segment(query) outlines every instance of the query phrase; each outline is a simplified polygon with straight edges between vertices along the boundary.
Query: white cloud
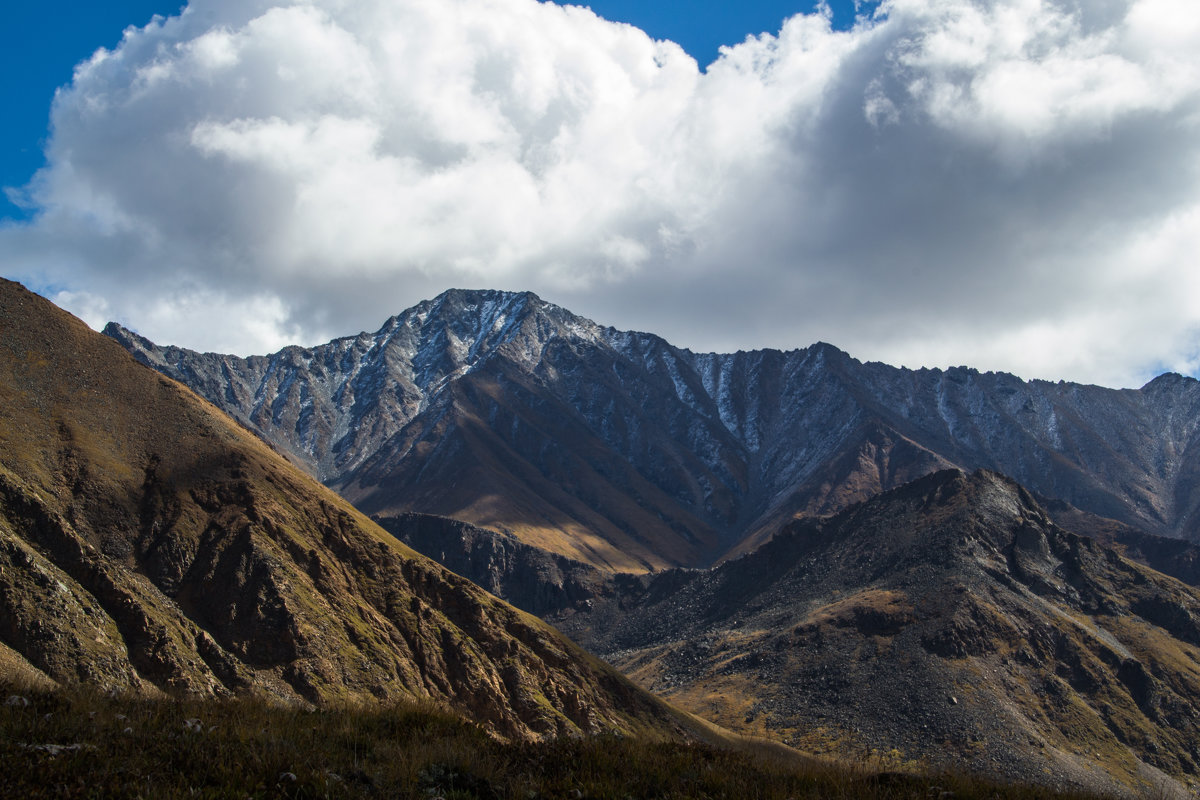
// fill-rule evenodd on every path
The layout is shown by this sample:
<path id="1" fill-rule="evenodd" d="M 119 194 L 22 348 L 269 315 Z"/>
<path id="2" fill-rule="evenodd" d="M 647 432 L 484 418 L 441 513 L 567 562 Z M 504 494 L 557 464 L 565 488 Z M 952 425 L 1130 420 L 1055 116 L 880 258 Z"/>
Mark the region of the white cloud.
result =
<path id="1" fill-rule="evenodd" d="M 860 356 L 916 366 L 963 363 L 1025 375 L 1132 385 L 1161 365 L 1193 371 L 1200 327 L 1200 130 L 1200 9 L 1190 0 L 890 0 L 851 31 L 833 31 L 825 13 L 793 16 L 778 31 L 729 48 L 704 73 L 680 48 L 577 8 L 525 0 L 318 0 L 290 2 L 194 0 L 182 15 L 128 31 L 120 46 L 84 62 L 55 100 L 47 167 L 24 192 L 40 212 L 32 223 L 0 229 L 5 274 L 56 290 L 59 301 L 94 322 L 102 311 L 162 342 L 251 353 L 356 332 L 450 285 L 529 289 L 607 324 L 653 330 L 694 349 L 795 347 L 826 339 Z"/>

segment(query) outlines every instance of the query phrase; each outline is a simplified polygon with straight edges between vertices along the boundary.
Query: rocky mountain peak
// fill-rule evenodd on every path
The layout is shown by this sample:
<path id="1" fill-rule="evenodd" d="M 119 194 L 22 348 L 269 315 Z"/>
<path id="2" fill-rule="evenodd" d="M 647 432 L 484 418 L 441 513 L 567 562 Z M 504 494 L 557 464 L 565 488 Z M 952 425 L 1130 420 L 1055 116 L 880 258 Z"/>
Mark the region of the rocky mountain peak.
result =
<path id="1" fill-rule="evenodd" d="M 531 292 L 449 289 L 431 300 L 423 302 L 389 321 L 393 328 L 403 326 L 418 332 L 425 347 L 449 347 L 463 364 L 469 364 L 492 353 L 497 347 L 518 342 L 526 348 L 544 346 L 550 339 L 562 336 L 598 340 L 599 328 L 593 322 L 577 316 L 559 306 L 547 302 Z"/>
<path id="2" fill-rule="evenodd" d="M 379 330 L 313 347 L 246 359 L 162 347 L 111 327 L 106 331 L 144 362 L 189 385 L 372 514 L 434 513 L 509 532 L 525 531 L 526 541 L 604 567 L 703 565 L 756 546 L 794 516 L 827 514 L 940 468 L 993 469 L 1013 477 L 1039 494 L 1156 533 L 1188 538 L 1200 532 L 1200 484 L 1188 478 L 1200 470 L 1200 390 L 1197 381 L 1167 374 L 1138 391 L 1036 381 L 964 367 L 913 370 L 857 360 L 827 342 L 791 351 L 692 353 L 651 334 L 605 328 L 528 293 L 453 289 L 391 318 Z M 479 492 L 467 495 L 462 476 L 470 474 Z"/>
<path id="3" fill-rule="evenodd" d="M 1154 394 L 1162 392 L 1191 391 L 1196 391 L 1200 384 L 1195 378 L 1182 375 L 1176 372 L 1166 372 L 1146 383 L 1139 391 L 1145 394 Z"/>
<path id="4" fill-rule="evenodd" d="M 387 320 L 377 331 L 345 337 L 311 348 L 291 346 L 271 355 L 242 357 L 160 346 L 112 322 L 103 331 L 144 363 L 186 383 L 285 452 L 313 474 L 327 480 L 360 464 L 388 437 L 396 434 L 419 413 L 444 406 L 444 394 L 452 383 L 497 357 L 526 371 L 538 369 L 547 348 L 554 341 L 583 342 L 606 348 L 600 327 L 528 292 L 450 289 Z"/>
<path id="5" fill-rule="evenodd" d="M 980 469 L 970 473 L 957 468 L 936 471 L 869 500 L 868 504 L 886 504 L 903 497 L 924 510 L 935 508 L 960 510 L 979 515 L 991 514 L 993 523 L 1002 520 L 1022 520 L 1033 517 L 1046 522 L 1048 518 L 1035 499 L 1020 484 L 1003 474 L 990 469 Z"/>

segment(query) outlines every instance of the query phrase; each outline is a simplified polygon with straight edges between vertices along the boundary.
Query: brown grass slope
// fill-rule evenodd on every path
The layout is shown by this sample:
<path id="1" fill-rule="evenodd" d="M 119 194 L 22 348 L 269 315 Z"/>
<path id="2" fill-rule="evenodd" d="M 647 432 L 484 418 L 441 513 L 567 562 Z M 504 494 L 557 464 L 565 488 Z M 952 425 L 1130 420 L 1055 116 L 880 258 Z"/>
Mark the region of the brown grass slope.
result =
<path id="1" fill-rule="evenodd" d="M 828 519 L 796 522 L 760 550 L 709 571 L 671 571 L 644 582 L 638 591 L 565 613 L 558 621 L 567 632 L 673 702 L 733 729 L 773 736 L 801 749 L 843 755 L 873 753 L 902 762 L 963 768 L 999 779 L 1082 787 L 1131 796 L 1195 786 L 1200 762 L 1200 595 L 1189 586 L 1120 557 L 1117 552 L 1058 527 L 1023 488 L 995 473 L 944 471 L 879 496 Z"/>
<path id="2" fill-rule="evenodd" d="M 625 736 L 563 737 L 547 742 L 504 742 L 427 703 L 381 703 L 371 708 L 289 708 L 250 700 L 157 702 L 143 698 L 110 698 L 80 691 L 33 692 L 0 684 L 0 698 L 16 689 L 27 704 L 0 704 L 0 797 L 11 798 L 230 798 L 353 798 L 399 800 L 533 800 L 653 798 L 659 800 L 925 800 L 950 797 L 965 800 L 1099 800 L 1093 795 L 1060 795 L 1032 787 L 996 785 L 962 776 L 883 773 L 808 759 L 778 746 L 756 745 L 726 748 Z"/>
<path id="3" fill-rule="evenodd" d="M 672 726 L 671 712 L 542 623 L 516 610 L 405 547 L 187 389 L 137 363 L 117 345 L 16 283 L 0 281 L 0 667 L 7 676 L 154 694 L 216 696 L 249 694 L 316 703 L 431 697 L 510 738 Z"/>

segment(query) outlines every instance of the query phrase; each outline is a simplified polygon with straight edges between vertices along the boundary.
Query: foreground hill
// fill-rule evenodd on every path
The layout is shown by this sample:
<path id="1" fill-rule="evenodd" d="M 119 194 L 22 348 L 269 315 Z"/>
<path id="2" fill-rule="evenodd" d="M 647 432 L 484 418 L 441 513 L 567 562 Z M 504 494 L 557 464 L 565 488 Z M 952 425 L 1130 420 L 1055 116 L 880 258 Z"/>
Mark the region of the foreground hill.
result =
<path id="1" fill-rule="evenodd" d="M 561 628 L 656 692 L 727 727 L 773 736 L 804 750 L 844 754 L 872 752 L 938 766 L 951 765 L 1005 780 L 1076 786 L 1132 796 L 1149 796 L 1172 780 L 1195 787 L 1200 763 L 1200 594 L 1186 585 L 1122 558 L 1114 551 L 1058 527 L 1024 489 L 995 473 L 944 471 L 888 492 L 825 520 L 799 520 L 758 550 L 708 571 L 673 570 L 620 584 L 615 594 L 596 593 L 591 603 L 574 605 L 554 618 Z"/>
<path id="2" fill-rule="evenodd" d="M 733 749 L 626 736 L 562 737 L 550 742 L 502 742 L 428 704 L 388 703 L 369 708 L 303 710 L 250 701 L 164 703 L 75 692 L 36 693 L 22 689 L 15 703 L 0 705 L 0 797 L 29 799 L 73 797 L 138 798 L 383 798 L 390 800 L 546 800 L 568 798 L 655 798 L 661 800 L 716 798 L 771 800 L 920 800 L 951 797 L 960 800 L 1100 800 L 1093 795 L 1058 795 L 1024 786 L 998 785 L 966 776 L 884 773 L 805 758 L 781 747 L 749 742 Z M 0 698 L 12 690 L 0 682 Z"/>
<path id="3" fill-rule="evenodd" d="M 824 343 L 801 350 L 698 354 L 674 347 L 657 336 L 607 329 L 529 294 L 452 290 L 390 319 L 379 329 L 312 348 L 289 347 L 273 355 L 247 359 L 160 346 L 114 324 L 105 331 L 144 362 L 187 384 L 262 436 L 367 513 L 384 518 L 414 511 L 452 517 L 514 535 L 524 542 L 603 569 L 634 572 L 674 565 L 702 566 L 754 548 L 796 515 L 827 514 L 941 468 L 993 469 L 1012 476 L 1039 494 L 1155 534 L 1196 539 L 1200 494 L 1200 382 L 1167 374 L 1136 391 L 1037 381 L 962 368 L 914 371 L 858 361 Z"/>
<path id="4" fill-rule="evenodd" d="M 0 281 L 0 672 L 10 678 L 152 694 L 215 696 L 248 694 L 304 703 L 359 702 L 430 697 L 502 734 L 519 739 L 566 733 L 672 728 L 679 723 L 665 707 L 541 623 L 408 549 L 186 388 L 147 369 L 113 342 L 13 282 Z"/>

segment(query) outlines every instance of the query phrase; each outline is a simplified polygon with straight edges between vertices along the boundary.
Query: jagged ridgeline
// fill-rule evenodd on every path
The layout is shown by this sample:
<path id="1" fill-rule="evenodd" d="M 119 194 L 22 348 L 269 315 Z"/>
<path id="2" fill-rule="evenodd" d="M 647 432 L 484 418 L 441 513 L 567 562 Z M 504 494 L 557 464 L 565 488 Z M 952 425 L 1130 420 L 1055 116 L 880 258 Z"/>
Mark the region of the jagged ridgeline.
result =
<path id="1" fill-rule="evenodd" d="M 633 572 L 673 566 L 706 566 L 759 545 L 795 516 L 831 513 L 931 472 L 950 467 L 1000 470 L 1041 495 L 1154 534 L 1195 540 L 1200 499 L 1200 382 L 1167 374 L 1136 391 L 1040 381 L 962 368 L 915 371 L 859 361 L 825 343 L 799 350 L 698 354 L 673 346 L 657 336 L 605 328 L 527 293 L 451 290 L 387 320 L 380 329 L 310 348 L 291 347 L 269 356 L 241 358 L 159 346 L 114 324 L 105 330 L 141 360 L 188 385 L 261 435 L 366 513 L 386 519 L 412 511 L 461 519 L 606 570 Z"/>
<path id="2" fill-rule="evenodd" d="M 155 694 L 218 696 L 242 693 L 313 703 L 431 696 L 506 736 L 518 738 L 611 730 L 675 729 L 678 716 L 546 626 L 410 550 L 189 390 L 136 362 L 114 342 L 15 283 L 0 280 L 0 676 Z"/>

